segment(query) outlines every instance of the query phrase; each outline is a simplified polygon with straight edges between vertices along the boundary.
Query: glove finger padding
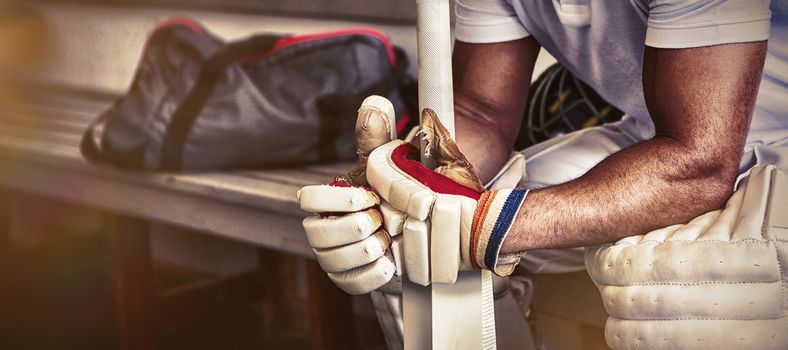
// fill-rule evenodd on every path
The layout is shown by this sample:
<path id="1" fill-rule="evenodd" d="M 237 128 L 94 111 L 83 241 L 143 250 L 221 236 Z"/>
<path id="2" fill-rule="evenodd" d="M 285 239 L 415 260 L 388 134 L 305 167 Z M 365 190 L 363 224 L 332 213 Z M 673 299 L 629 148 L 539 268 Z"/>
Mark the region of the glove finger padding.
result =
<path id="1" fill-rule="evenodd" d="M 382 202 L 379 208 L 381 213 L 383 217 L 383 228 L 392 236 L 397 236 L 403 232 L 403 226 L 406 219 L 405 213 L 397 210 L 388 203 L 386 202 Z"/>
<path id="2" fill-rule="evenodd" d="M 387 252 L 391 254 L 392 259 L 396 266 L 396 270 L 395 275 L 400 276 L 404 274 L 406 270 L 404 264 L 404 242 L 403 235 L 402 235 L 392 237 L 392 242 L 389 251 Z"/>
<path id="3" fill-rule="evenodd" d="M 430 283 L 430 271 L 429 246 L 430 240 L 429 221 L 420 221 L 409 217 L 405 222 L 403 236 L 403 244 L 405 256 L 405 266 L 409 280 L 415 283 L 426 286 Z"/>
<path id="4" fill-rule="evenodd" d="M 360 211 L 381 204 L 378 196 L 373 192 L 361 187 L 354 187 L 337 184 L 330 185 L 312 185 L 301 188 L 297 193 L 297 199 L 302 210 L 314 213 L 343 213 Z"/>
<path id="5" fill-rule="evenodd" d="M 461 247 L 461 239 L 460 239 L 462 215 L 461 199 L 457 196 L 445 195 L 438 194 L 432 210 L 432 219 L 430 227 L 430 257 L 432 269 L 430 272 L 431 280 L 438 283 L 455 283 L 460 267 L 460 249 L 447 249 L 446 247 Z"/>
<path id="6" fill-rule="evenodd" d="M 378 231 L 373 235 L 361 241 L 342 246 L 323 249 L 313 249 L 319 264 L 324 271 L 329 272 L 341 272 L 350 270 L 367 264 L 381 257 L 391 244 L 391 237 L 384 231 Z"/>
<path id="7" fill-rule="evenodd" d="M 350 294 L 356 295 L 368 293 L 379 288 L 391 280 L 396 271 L 396 266 L 388 256 L 384 255 L 371 263 L 349 271 L 334 273 L 328 273 L 328 277 L 341 289 Z"/>
<path id="8" fill-rule="evenodd" d="M 336 247 L 360 241 L 368 237 L 381 227 L 383 220 L 379 211 L 373 208 L 367 210 L 340 216 L 330 216 L 326 217 L 318 216 L 312 216 L 308 217 L 303 220 L 303 226 L 306 232 L 308 241 L 311 247 L 316 248 L 325 248 Z"/>
<path id="9" fill-rule="evenodd" d="M 585 258 L 589 274 L 599 288 L 608 314 L 605 331 L 607 343 L 612 349 L 659 349 L 672 348 L 713 349 L 731 348 L 752 349 L 788 349 L 787 313 L 782 289 L 788 282 L 782 270 L 788 261 L 788 208 L 788 177 L 773 166 L 752 168 L 749 176 L 729 200 L 725 208 L 702 215 L 684 225 L 676 225 L 653 231 L 648 234 L 624 238 L 615 244 L 587 249 Z"/>

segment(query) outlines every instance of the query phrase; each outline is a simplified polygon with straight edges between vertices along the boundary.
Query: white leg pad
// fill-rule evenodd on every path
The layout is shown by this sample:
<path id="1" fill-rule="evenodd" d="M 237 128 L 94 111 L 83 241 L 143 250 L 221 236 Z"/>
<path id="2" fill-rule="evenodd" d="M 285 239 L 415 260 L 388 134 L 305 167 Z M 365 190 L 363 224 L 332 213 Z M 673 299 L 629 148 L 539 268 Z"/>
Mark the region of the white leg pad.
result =
<path id="1" fill-rule="evenodd" d="M 370 295 L 381 329 L 383 332 L 387 349 L 394 350 L 401 350 L 403 347 L 402 326 L 402 314 L 400 304 L 401 295 L 396 295 L 386 294 L 379 291 L 373 291 Z"/>
<path id="2" fill-rule="evenodd" d="M 605 330 L 607 345 L 615 349 L 788 349 L 788 321 L 785 291 L 786 281 L 784 253 L 781 249 L 788 226 L 788 177 L 773 165 L 753 167 L 747 178 L 728 201 L 725 208 L 704 214 L 685 224 L 671 226 L 640 235 L 625 238 L 612 245 L 586 248 L 586 266 L 591 277 L 599 288 L 605 308 L 609 315 Z"/>

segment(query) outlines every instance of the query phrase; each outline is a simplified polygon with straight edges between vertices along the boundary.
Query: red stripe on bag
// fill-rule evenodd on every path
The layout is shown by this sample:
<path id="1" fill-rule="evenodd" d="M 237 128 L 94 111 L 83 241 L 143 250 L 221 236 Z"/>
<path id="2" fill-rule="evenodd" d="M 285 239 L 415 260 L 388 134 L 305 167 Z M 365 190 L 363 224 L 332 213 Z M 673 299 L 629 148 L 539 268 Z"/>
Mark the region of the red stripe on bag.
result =
<path id="1" fill-rule="evenodd" d="M 147 52 L 150 41 L 152 37 L 160 31 L 166 28 L 174 26 L 182 26 L 187 28 L 200 35 L 204 35 L 202 27 L 196 22 L 187 18 L 172 18 L 160 24 L 156 27 L 149 33 L 143 46 L 142 53 L 143 58 Z"/>
<path id="2" fill-rule="evenodd" d="M 365 35 L 373 37 L 381 41 L 384 45 L 387 51 L 388 57 L 393 69 L 397 66 L 396 58 L 393 46 L 386 35 L 382 32 L 372 28 L 349 28 L 336 31 L 301 35 L 295 35 L 283 38 L 277 41 L 269 51 L 261 54 L 262 56 L 255 59 L 258 59 L 282 49 L 300 43 L 308 41 L 344 36 L 357 35 Z"/>
<path id="3" fill-rule="evenodd" d="M 410 114 L 409 112 L 405 112 L 397 123 L 396 128 L 398 135 L 400 135 L 405 136 L 405 132 L 408 132 L 405 129 L 410 121 Z"/>
<path id="4" fill-rule="evenodd" d="M 203 31 L 199 24 L 194 21 L 187 18 L 172 18 L 158 25 L 154 30 L 149 33 L 149 38 L 156 34 L 159 31 L 165 28 L 172 26 L 178 25 L 183 26 L 199 34 L 203 34 Z"/>

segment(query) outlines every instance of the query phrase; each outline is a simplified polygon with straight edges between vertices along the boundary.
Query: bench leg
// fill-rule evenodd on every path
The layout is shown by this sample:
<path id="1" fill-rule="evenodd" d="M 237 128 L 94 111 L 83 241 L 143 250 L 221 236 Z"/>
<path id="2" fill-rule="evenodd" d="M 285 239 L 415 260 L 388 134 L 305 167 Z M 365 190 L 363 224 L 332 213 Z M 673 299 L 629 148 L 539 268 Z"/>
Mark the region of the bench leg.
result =
<path id="1" fill-rule="evenodd" d="M 9 253 L 12 241 L 11 230 L 11 219 L 9 199 L 9 193 L 4 190 L 0 190 L 0 256 L 4 256 Z"/>
<path id="2" fill-rule="evenodd" d="M 299 295 L 299 278 L 304 278 L 303 263 L 305 259 L 282 253 L 262 248 L 257 251 L 260 269 L 260 277 L 264 285 L 263 292 L 262 305 L 264 312 L 265 331 L 267 336 L 282 337 L 298 334 L 305 334 L 308 328 L 306 320 L 307 310 L 305 297 Z"/>
<path id="3" fill-rule="evenodd" d="M 154 298 L 150 244 L 148 224 L 141 220 L 108 214 L 105 218 L 107 232 L 109 236 L 110 256 L 112 267 L 112 280 L 118 330 L 118 336 L 121 349 L 155 349 L 156 339 L 153 309 Z"/>
<path id="4" fill-rule="evenodd" d="M 9 329 L 12 334 L 14 330 L 13 324 L 19 313 L 8 310 L 14 310 L 12 303 L 18 298 L 8 296 L 9 290 L 13 295 L 17 280 L 11 270 L 19 269 L 19 264 L 15 263 L 10 256 L 12 247 L 11 224 L 10 206 L 7 191 L 0 189 L 0 297 L 0 310 L 3 310 L 2 320 L 0 318 L 0 348 L 4 348 L 8 347 Z"/>
<path id="5" fill-rule="evenodd" d="M 312 350 L 344 349 L 355 349 L 355 327 L 351 296 L 342 291 L 331 282 L 315 261 L 308 261 L 307 266 L 309 297 L 309 312 Z"/>

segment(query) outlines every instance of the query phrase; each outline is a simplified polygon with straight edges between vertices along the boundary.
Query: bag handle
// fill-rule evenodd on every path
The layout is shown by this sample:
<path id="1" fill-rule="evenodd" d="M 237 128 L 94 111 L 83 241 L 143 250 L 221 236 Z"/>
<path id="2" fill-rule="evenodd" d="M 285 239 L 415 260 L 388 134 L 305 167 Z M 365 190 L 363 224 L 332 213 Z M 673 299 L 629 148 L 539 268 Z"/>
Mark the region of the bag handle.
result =
<path id="1" fill-rule="evenodd" d="M 181 161 L 186 139 L 196 119 L 226 68 L 248 56 L 267 53 L 282 36 L 271 34 L 254 36 L 247 39 L 229 44 L 211 55 L 202 65 L 197 80 L 173 114 L 163 137 L 161 149 L 161 156 L 159 169 L 171 171 L 179 170 L 181 166 Z"/>
<path id="2" fill-rule="evenodd" d="M 102 155 L 101 148 L 95 141 L 95 129 L 100 125 L 104 124 L 108 117 L 109 113 L 114 107 L 109 110 L 104 112 L 100 115 L 91 121 L 82 136 L 80 143 L 80 151 L 83 157 L 89 162 L 95 164 L 103 164 L 107 162 Z"/>
<path id="3" fill-rule="evenodd" d="M 105 164 L 111 164 L 116 167 L 131 169 L 139 169 L 140 165 L 144 165 L 144 149 L 135 149 L 125 153 L 120 153 L 113 159 L 108 158 L 106 154 L 103 150 L 100 142 L 96 142 L 96 129 L 100 126 L 105 125 L 112 113 L 117 107 L 118 101 L 111 108 L 107 110 L 90 122 L 82 136 L 80 144 L 80 151 L 83 157 L 90 163 L 98 165 Z"/>

